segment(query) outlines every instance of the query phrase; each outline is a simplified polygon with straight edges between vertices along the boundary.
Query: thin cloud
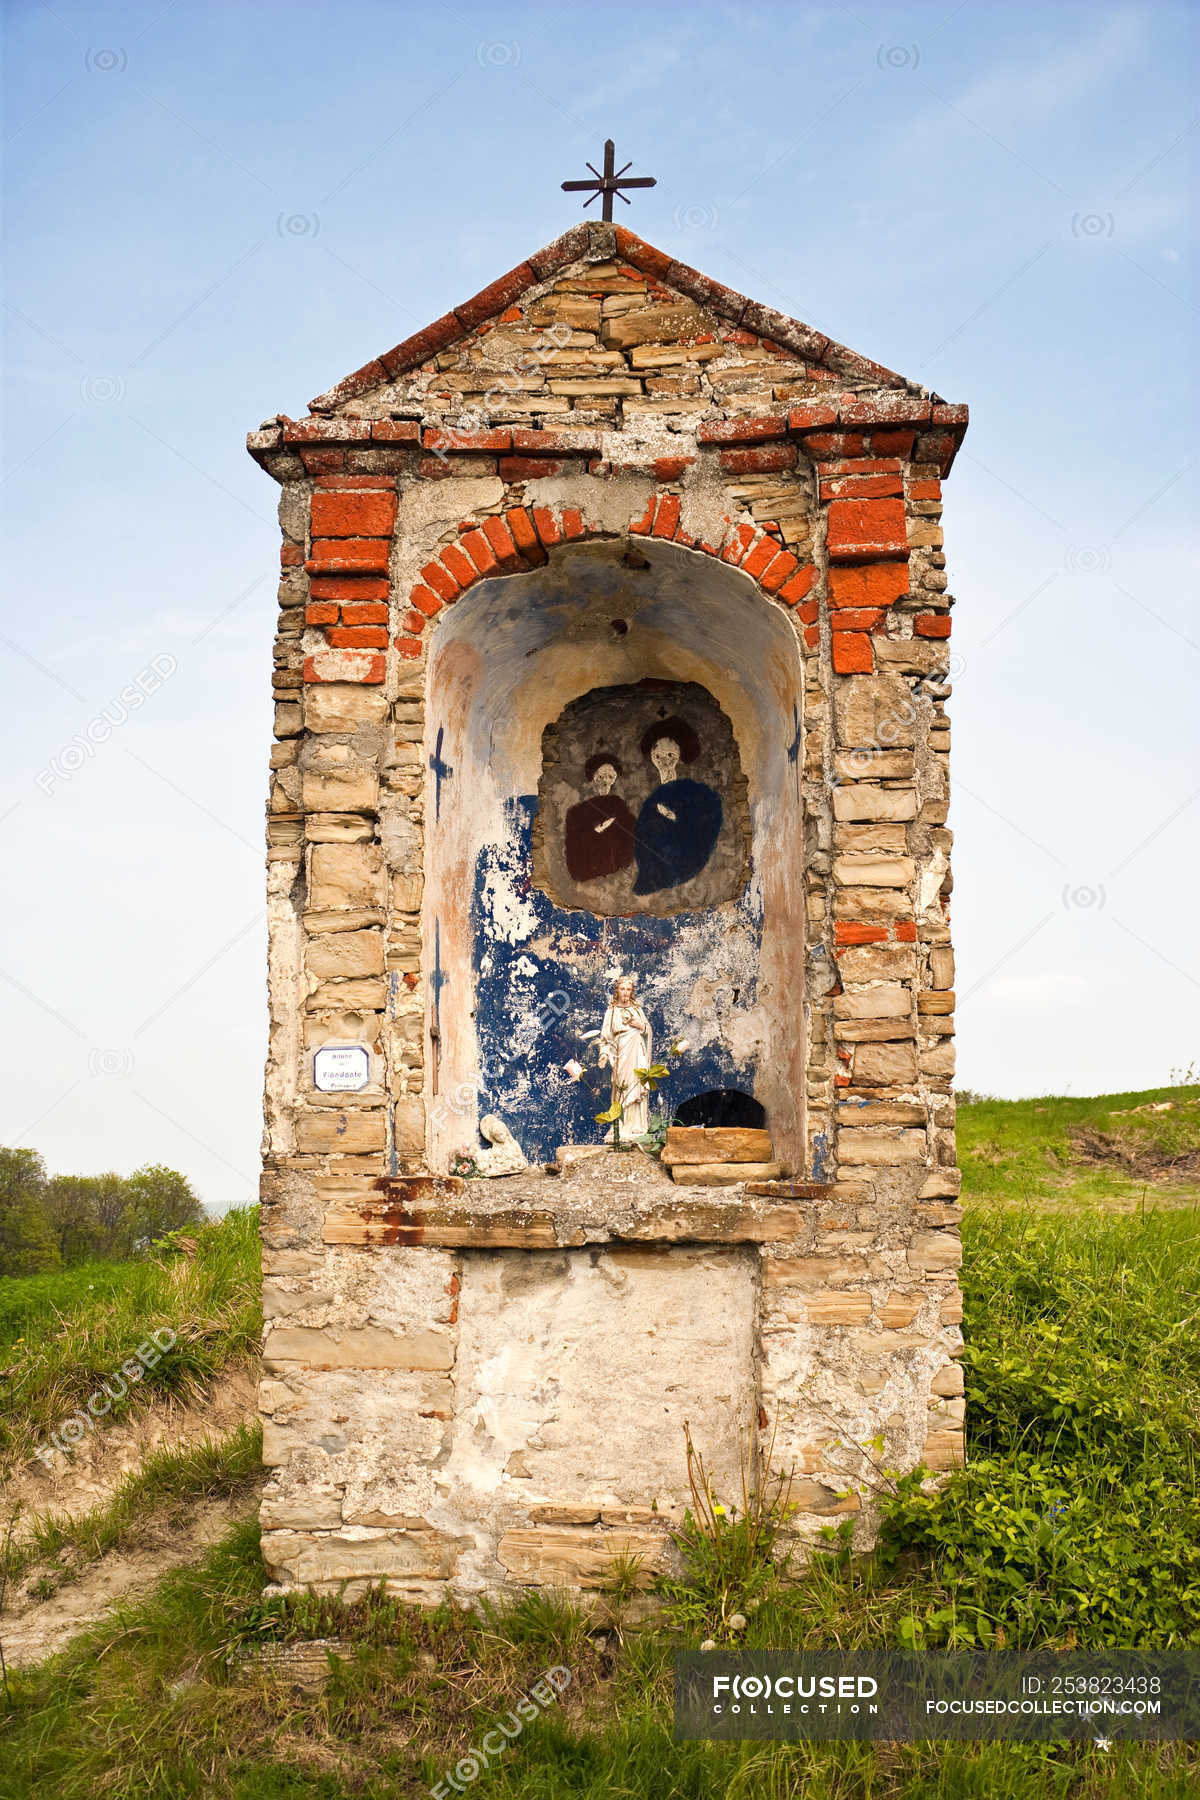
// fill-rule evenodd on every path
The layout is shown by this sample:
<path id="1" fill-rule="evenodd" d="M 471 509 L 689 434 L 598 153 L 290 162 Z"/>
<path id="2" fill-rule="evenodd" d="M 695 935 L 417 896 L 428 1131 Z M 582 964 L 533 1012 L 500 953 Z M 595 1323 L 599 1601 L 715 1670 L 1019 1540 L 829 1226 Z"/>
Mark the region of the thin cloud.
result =
<path id="1" fill-rule="evenodd" d="M 1044 120 L 1060 119 L 1064 110 L 1095 98 L 1128 70 L 1129 63 L 1144 41 L 1144 20 L 1134 11 L 1120 11 L 1102 22 L 1092 38 L 1053 55 L 1044 55 L 1032 46 L 1028 57 L 1002 64 L 946 98 L 966 116 L 998 130 L 1028 127 Z"/>

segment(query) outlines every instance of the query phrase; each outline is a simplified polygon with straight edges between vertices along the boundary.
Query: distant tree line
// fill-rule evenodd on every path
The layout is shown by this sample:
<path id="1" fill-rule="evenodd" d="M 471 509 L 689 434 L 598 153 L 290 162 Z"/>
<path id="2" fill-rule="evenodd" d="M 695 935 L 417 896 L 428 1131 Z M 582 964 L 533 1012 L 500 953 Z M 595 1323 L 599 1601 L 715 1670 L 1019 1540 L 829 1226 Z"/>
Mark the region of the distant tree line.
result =
<path id="1" fill-rule="evenodd" d="M 0 1148 L 0 1277 L 37 1274 L 93 1259 L 120 1260 L 129 1258 L 150 1241 L 170 1231 L 201 1222 L 205 1216 L 200 1202 L 184 1175 L 161 1165 L 148 1165 L 125 1177 L 112 1172 L 92 1176 L 48 1175 L 42 1157 L 34 1150 Z"/>

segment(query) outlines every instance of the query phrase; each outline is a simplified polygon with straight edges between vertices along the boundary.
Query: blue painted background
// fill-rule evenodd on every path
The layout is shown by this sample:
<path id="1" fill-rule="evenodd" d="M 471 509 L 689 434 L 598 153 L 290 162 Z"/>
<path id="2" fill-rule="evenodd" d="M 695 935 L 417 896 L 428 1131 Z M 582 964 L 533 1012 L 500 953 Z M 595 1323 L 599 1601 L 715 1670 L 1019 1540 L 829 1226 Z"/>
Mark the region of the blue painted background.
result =
<path id="1" fill-rule="evenodd" d="M 481 1079 L 479 1113 L 494 1112 L 506 1121 L 531 1161 L 547 1160 L 561 1143 L 600 1142 L 605 1130 L 593 1116 L 610 1105 L 609 1071 L 597 1069 L 594 1040 L 585 1047 L 581 1033 L 599 1028 L 611 995 L 613 964 L 638 975 L 639 998 L 654 1031 L 653 1053 L 657 1061 L 675 1036 L 694 1036 L 696 1024 L 682 1011 L 693 983 L 715 960 L 702 952 L 705 942 L 717 954 L 734 918 L 747 930 L 753 946 L 747 970 L 737 972 L 738 1011 L 756 1004 L 762 921 L 746 890 L 737 905 L 698 915 L 605 917 L 560 908 L 532 881 L 532 828 L 538 797 L 528 794 L 505 805 L 506 841 L 484 846 L 477 858 L 472 903 L 472 960 Z M 711 1089 L 732 1088 L 754 1093 L 755 1065 L 737 1062 L 728 1048 L 714 1042 L 672 1060 L 673 1075 L 652 1099 L 651 1115 Z M 496 877 L 512 888 L 536 921 L 530 934 L 511 943 L 494 936 L 486 895 Z M 702 929 L 684 977 L 668 978 L 669 964 L 683 936 Z M 584 1062 L 587 1074 L 573 1084 L 561 1066 L 572 1057 Z"/>

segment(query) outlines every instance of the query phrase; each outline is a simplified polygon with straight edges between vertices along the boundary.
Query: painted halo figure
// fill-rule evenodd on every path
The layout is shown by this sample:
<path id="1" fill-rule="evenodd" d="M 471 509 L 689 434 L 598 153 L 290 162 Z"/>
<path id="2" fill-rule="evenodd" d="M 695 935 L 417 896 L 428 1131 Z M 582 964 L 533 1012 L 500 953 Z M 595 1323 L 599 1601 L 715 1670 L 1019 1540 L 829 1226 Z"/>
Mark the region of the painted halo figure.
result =
<path id="1" fill-rule="evenodd" d="M 612 1069 L 611 1104 L 621 1103 L 620 1136 L 626 1141 L 644 1134 L 649 1130 L 649 1094 L 636 1075 L 637 1068 L 648 1069 L 651 1062 L 652 1034 L 650 1024 L 636 998 L 636 978 L 625 974 L 616 980 L 610 1005 L 606 1011 L 599 1041 L 599 1063 Z M 610 1126 L 603 1141 L 608 1142 L 614 1138 L 614 1127 Z"/>
<path id="2" fill-rule="evenodd" d="M 691 762 L 700 750 L 694 729 L 681 719 L 670 719 L 649 727 L 640 744 L 659 775 L 660 785 L 650 791 L 641 808 L 633 837 L 637 869 L 633 893 L 648 894 L 679 885 L 700 873 L 709 861 L 721 830 L 723 815 L 721 796 L 705 783 L 677 775 L 680 761 Z"/>
<path id="3" fill-rule="evenodd" d="M 589 758 L 584 772 L 593 789 L 592 794 L 573 805 L 566 814 L 564 829 L 565 858 L 568 872 L 573 882 L 586 882 L 619 872 L 633 861 L 634 818 L 627 804 L 612 791 L 622 772 L 618 760 L 604 751 Z"/>

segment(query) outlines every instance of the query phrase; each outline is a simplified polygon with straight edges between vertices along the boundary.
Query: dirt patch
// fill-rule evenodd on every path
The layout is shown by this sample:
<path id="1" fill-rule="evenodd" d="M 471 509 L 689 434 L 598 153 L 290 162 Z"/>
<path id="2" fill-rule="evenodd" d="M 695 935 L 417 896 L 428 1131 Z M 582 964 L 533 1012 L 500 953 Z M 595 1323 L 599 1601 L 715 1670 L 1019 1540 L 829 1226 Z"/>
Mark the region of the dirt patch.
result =
<path id="1" fill-rule="evenodd" d="M 1116 1133 L 1103 1132 L 1090 1127 L 1077 1127 L 1070 1134 L 1075 1159 L 1087 1166 L 1107 1168 L 1135 1180 L 1176 1184 L 1200 1183 L 1200 1148 L 1189 1146 L 1181 1149 L 1169 1148 Z"/>
<path id="2" fill-rule="evenodd" d="M 97 1561 L 78 1568 L 74 1552 L 66 1548 L 55 1561 L 27 1571 L 10 1598 L 0 1625 L 0 1639 L 9 1668 L 32 1665 L 63 1649 L 68 1639 L 99 1619 L 119 1603 L 140 1599 L 164 1574 L 191 1563 L 226 1532 L 231 1525 L 254 1510 L 258 1500 L 243 1494 L 171 1507 L 139 1526 L 136 1545 L 123 1545 Z"/>
<path id="3" fill-rule="evenodd" d="M 132 1411 L 97 1431 L 67 1454 L 54 1456 L 49 1469 L 38 1458 L 20 1468 L 3 1484 L 3 1520 L 20 1508 L 12 1541 L 22 1541 L 22 1523 L 35 1513 L 79 1516 L 97 1510 L 109 1500 L 127 1474 L 137 1470 L 147 1455 L 156 1450 L 185 1448 L 205 1438 L 219 1438 L 256 1417 L 259 1368 L 255 1362 L 223 1371 L 199 1399 L 187 1402 L 165 1397 Z"/>
<path id="4" fill-rule="evenodd" d="M 1102 1197 L 1087 1193 L 1082 1200 L 1074 1190 L 1068 1189 L 1060 1195 L 1036 1197 L 1038 1211 L 1066 1213 L 1077 1217 L 1082 1209 L 1093 1210 L 1099 1213 L 1131 1215 L 1137 1213 L 1192 1209 L 1200 1207 L 1200 1186 L 1179 1187 L 1143 1182 L 1138 1185 L 1131 1184 L 1124 1192 L 1105 1193 Z"/>

